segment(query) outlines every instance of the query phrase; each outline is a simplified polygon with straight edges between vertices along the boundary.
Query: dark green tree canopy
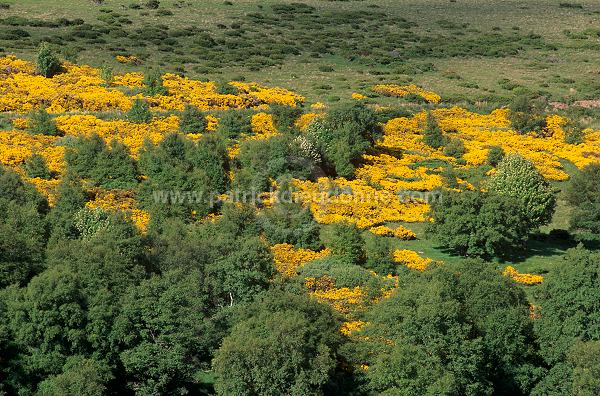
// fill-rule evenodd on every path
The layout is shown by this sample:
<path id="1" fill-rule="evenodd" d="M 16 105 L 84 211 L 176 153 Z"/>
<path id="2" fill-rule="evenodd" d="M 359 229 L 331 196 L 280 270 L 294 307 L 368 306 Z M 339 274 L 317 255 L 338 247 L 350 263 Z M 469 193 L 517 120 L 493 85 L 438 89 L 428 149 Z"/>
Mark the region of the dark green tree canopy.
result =
<path id="1" fill-rule="evenodd" d="M 228 395 L 279 395 L 283 394 L 298 395 L 321 395 L 336 366 L 336 349 L 341 340 L 338 330 L 339 323 L 329 309 L 308 298 L 281 292 L 268 293 L 242 313 L 243 318 L 233 328 L 231 335 L 225 338 L 213 361 L 214 370 L 217 377 L 215 385 L 217 394 Z"/>
<path id="2" fill-rule="evenodd" d="M 521 210 L 514 210 L 520 206 L 517 200 L 509 196 L 473 191 L 458 192 L 445 192 L 431 206 L 432 223 L 428 225 L 427 234 L 442 246 L 460 255 L 487 257 L 502 257 L 522 247 L 529 233 L 529 220 Z"/>
<path id="3" fill-rule="evenodd" d="M 576 235 L 580 240 L 589 241 L 600 240 L 600 164 L 591 164 L 575 174 L 571 179 L 566 190 L 566 198 L 568 202 L 573 208 L 571 216 L 570 223 L 572 229 L 580 233 Z"/>

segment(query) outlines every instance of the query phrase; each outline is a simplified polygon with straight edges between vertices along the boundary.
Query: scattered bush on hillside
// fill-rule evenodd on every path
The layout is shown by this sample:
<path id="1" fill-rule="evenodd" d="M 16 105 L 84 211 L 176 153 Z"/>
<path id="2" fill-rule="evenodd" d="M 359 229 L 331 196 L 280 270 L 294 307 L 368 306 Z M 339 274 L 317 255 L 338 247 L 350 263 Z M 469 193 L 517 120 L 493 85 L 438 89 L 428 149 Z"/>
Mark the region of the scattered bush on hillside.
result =
<path id="1" fill-rule="evenodd" d="M 40 46 L 38 51 L 37 60 L 37 64 L 38 72 L 43 76 L 48 78 L 52 77 L 56 74 L 61 71 L 61 65 L 59 60 L 48 44 L 44 42 Z"/>
<path id="2" fill-rule="evenodd" d="M 152 121 L 152 114 L 150 111 L 148 102 L 141 99 L 135 99 L 133 104 L 127 115 L 127 120 L 133 123 L 148 123 Z"/>
<path id="3" fill-rule="evenodd" d="M 61 135 L 61 133 L 58 129 L 54 120 L 44 107 L 39 109 L 31 112 L 28 124 L 28 131 L 35 135 L 50 135 L 52 136 Z"/>

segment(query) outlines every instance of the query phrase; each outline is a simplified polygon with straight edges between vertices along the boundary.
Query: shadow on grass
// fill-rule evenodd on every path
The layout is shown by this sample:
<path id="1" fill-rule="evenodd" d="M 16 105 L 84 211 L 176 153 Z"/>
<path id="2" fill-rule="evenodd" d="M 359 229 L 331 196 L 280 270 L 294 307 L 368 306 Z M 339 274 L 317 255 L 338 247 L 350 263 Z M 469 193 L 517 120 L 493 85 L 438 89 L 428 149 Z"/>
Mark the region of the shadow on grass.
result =
<path id="1" fill-rule="evenodd" d="M 568 249 L 576 247 L 579 242 L 566 232 L 553 232 L 549 234 L 541 233 L 532 235 L 523 248 L 520 249 L 516 248 L 509 252 L 498 258 L 493 258 L 489 257 L 483 259 L 500 264 L 520 264 L 533 261 L 532 259 L 545 260 L 555 257 L 557 258 L 564 255 Z M 434 249 L 454 259 L 467 258 L 459 255 L 455 251 L 440 246 L 432 245 Z M 586 243 L 585 247 L 590 250 L 600 250 L 600 243 Z"/>

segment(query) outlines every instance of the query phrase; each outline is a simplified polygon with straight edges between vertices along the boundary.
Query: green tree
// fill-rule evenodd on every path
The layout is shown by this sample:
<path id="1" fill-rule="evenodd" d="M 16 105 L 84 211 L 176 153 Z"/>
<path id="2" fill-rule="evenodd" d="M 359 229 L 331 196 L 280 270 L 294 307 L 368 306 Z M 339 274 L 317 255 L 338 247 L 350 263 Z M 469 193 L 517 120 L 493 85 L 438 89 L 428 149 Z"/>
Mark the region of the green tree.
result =
<path id="1" fill-rule="evenodd" d="M 573 230 L 579 231 L 577 238 L 586 241 L 600 240 L 600 164 L 590 164 L 574 175 L 569 182 L 566 191 L 566 201 L 573 207 L 570 220 L 570 225 Z"/>
<path id="2" fill-rule="evenodd" d="M 508 155 L 498 165 L 497 171 L 489 180 L 486 185 L 487 189 L 491 192 L 504 196 L 512 197 L 519 203 L 519 207 L 523 214 L 529 219 L 529 224 L 528 228 L 532 230 L 547 224 L 551 221 L 554 211 L 556 203 L 556 192 L 530 161 L 518 155 Z"/>
<path id="3" fill-rule="evenodd" d="M 437 121 L 431 112 L 427 112 L 427 122 L 426 127 L 424 133 L 423 142 L 427 145 L 435 149 L 441 148 L 447 144 L 447 140 L 439 126 Z"/>
<path id="4" fill-rule="evenodd" d="M 488 257 L 503 257 L 512 252 L 516 249 L 522 247 L 529 233 L 529 219 L 519 210 L 514 209 L 520 204 L 511 197 L 473 191 L 460 192 L 445 192 L 431 206 L 431 214 L 433 221 L 427 228 L 427 235 L 433 239 L 442 246 L 460 255 Z"/>
<path id="5" fill-rule="evenodd" d="M 207 138 L 196 144 L 184 138 L 178 134 L 172 134 L 167 136 L 157 147 L 147 141 L 140 154 L 139 167 L 142 174 L 146 175 L 147 179 L 142 182 L 139 191 L 139 198 L 144 208 L 151 212 L 151 227 L 158 226 L 167 218 L 174 217 L 189 221 L 195 218 L 201 218 L 210 212 L 216 204 L 215 198 L 217 194 L 225 191 L 228 182 L 226 178 L 228 162 L 224 146 L 218 138 Z"/>
<path id="6" fill-rule="evenodd" d="M 133 123 L 148 123 L 152 121 L 152 113 L 150 112 L 149 105 L 147 102 L 141 99 L 135 99 L 132 106 L 127 115 L 128 120 Z"/>
<path id="7" fill-rule="evenodd" d="M 211 325 L 205 316 L 207 298 L 198 286 L 202 280 L 197 271 L 184 270 L 167 273 L 143 281 L 140 285 L 129 288 L 123 299 L 122 306 L 114 324 L 111 337 L 120 349 L 120 360 L 124 367 L 127 384 L 130 389 L 140 394 L 156 395 L 163 394 L 179 394 L 191 392 L 190 385 L 194 384 L 209 360 L 209 354 Z"/>
<path id="8" fill-rule="evenodd" d="M 227 189 L 229 185 L 229 158 L 227 152 L 225 141 L 221 138 L 212 134 L 203 137 L 195 146 L 191 146 L 187 155 L 187 160 L 191 163 L 193 167 L 204 171 L 209 181 L 209 186 L 212 191 L 220 193 L 224 193 Z"/>
<path id="9" fill-rule="evenodd" d="M 249 140 L 241 144 L 239 154 L 237 158 L 239 169 L 236 173 L 235 184 L 239 191 L 250 192 L 256 192 L 269 191 L 273 180 L 280 182 L 290 178 L 309 178 L 314 168 L 314 161 L 303 153 L 298 144 L 290 135 L 279 135 L 266 140 Z"/>
<path id="10" fill-rule="evenodd" d="M 134 187 L 137 183 L 137 179 L 138 175 L 136 163 L 130 155 L 126 146 L 115 139 L 111 140 L 110 144 L 107 146 L 102 138 L 95 133 L 90 137 L 81 137 L 76 140 L 74 145 L 67 150 L 65 157 L 69 170 L 74 172 L 79 177 L 91 180 L 94 185 L 110 189 L 125 189 Z"/>
<path id="11" fill-rule="evenodd" d="M 33 110 L 30 116 L 28 127 L 29 132 L 35 135 L 47 135 L 56 136 L 61 134 L 57 127 L 55 122 L 52 118 L 44 108 L 41 108 L 37 110 Z"/>
<path id="12" fill-rule="evenodd" d="M 260 220 L 261 226 L 270 244 L 289 243 L 301 248 L 318 249 L 321 245 L 319 238 L 320 227 L 314 219 L 310 211 L 297 202 L 280 202 L 261 211 Z"/>
<path id="13" fill-rule="evenodd" d="M 97 160 L 101 153 L 106 150 L 106 145 L 104 140 L 97 134 L 93 134 L 88 138 L 83 136 L 78 138 L 65 152 L 65 158 L 69 171 L 71 171 L 73 175 L 83 178 L 89 178 L 96 165 Z"/>
<path id="14" fill-rule="evenodd" d="M 534 322 L 541 354 L 549 368 L 543 379 L 537 385 L 532 394 L 538 396 L 550 394 L 565 395 L 579 394 L 584 395 L 592 395 L 597 387 L 596 375 L 598 356 L 598 342 L 600 342 L 600 323 L 597 319 L 600 314 L 598 302 L 600 292 L 597 284 L 600 271 L 600 255 L 579 247 L 570 250 L 560 260 L 552 277 L 548 277 L 540 287 L 535 296 L 541 308 L 540 316 Z"/>
<path id="15" fill-rule="evenodd" d="M 16 172 L 0 167 L 0 289 L 12 283 L 25 284 L 29 279 L 43 268 L 45 248 L 47 240 L 47 227 L 45 216 L 49 204 L 36 190 L 32 185 L 26 184 Z"/>
<path id="16" fill-rule="evenodd" d="M 180 131 L 187 134 L 190 133 L 203 133 L 207 126 L 207 121 L 203 112 L 196 107 L 191 105 L 186 105 L 181 115 L 180 124 Z"/>
<path id="17" fill-rule="evenodd" d="M 51 230 L 51 235 L 49 244 L 53 245 L 65 237 L 73 237 L 76 233 L 76 229 L 74 225 L 74 215 L 83 208 L 87 199 L 86 193 L 80 181 L 71 172 L 67 172 L 60 182 L 57 189 L 57 198 L 54 206 L 48 215 L 48 220 Z"/>
<path id="18" fill-rule="evenodd" d="M 11 295 L 7 300 L 7 309 L 11 331 L 21 351 L 17 359 L 20 364 L 20 369 L 24 371 L 28 377 L 28 382 L 33 383 L 47 375 L 59 375 L 69 356 L 83 354 L 88 351 L 85 332 L 86 316 L 86 303 L 80 287 L 80 279 L 77 274 L 61 266 L 50 268 L 32 279 L 25 289 L 11 289 Z"/>
<path id="19" fill-rule="evenodd" d="M 27 158 L 24 164 L 24 168 L 26 173 L 28 177 L 33 178 L 41 178 L 46 180 L 50 179 L 52 175 L 48 168 L 45 158 L 39 154 L 34 154 Z"/>
<path id="20" fill-rule="evenodd" d="M 400 285 L 390 298 L 384 300 L 368 313 L 369 324 L 359 334 L 369 339 L 371 353 L 364 357 L 369 365 L 367 376 L 369 391 L 378 394 L 410 395 L 495 394 L 527 394 L 542 372 L 535 364 L 534 336 L 528 314 L 528 303 L 523 292 L 518 287 L 482 261 L 470 260 L 457 265 L 445 265 L 423 273 L 407 273 L 400 277 Z"/>
<path id="21" fill-rule="evenodd" d="M 206 292 L 214 306 L 228 306 L 251 300 L 270 285 L 270 280 L 275 273 L 272 256 L 268 245 L 259 237 L 260 229 L 256 223 L 254 209 L 248 206 L 225 205 L 221 219 L 214 222 L 205 222 L 200 225 L 185 225 L 174 219 L 166 220 L 162 233 L 154 236 L 154 247 L 152 260 L 157 268 L 162 272 L 178 269 L 184 270 L 194 268 L 203 273 L 201 287 Z"/>
<path id="22" fill-rule="evenodd" d="M 329 308 L 303 296 L 297 296 L 279 292 L 268 294 L 247 310 L 250 316 L 240 321 L 234 326 L 230 335 L 225 338 L 213 361 L 213 368 L 217 378 L 214 384 L 218 395 L 321 395 L 336 366 L 336 350 L 341 341 L 338 330 L 339 325 Z"/>
<path id="23" fill-rule="evenodd" d="M 353 176 L 355 164 L 366 150 L 373 145 L 381 135 L 381 130 L 377 122 L 376 116 L 373 111 L 362 104 L 353 104 L 339 107 L 330 111 L 325 118 L 316 120 L 311 123 L 305 135 L 311 145 L 316 148 L 322 161 L 321 165 L 329 172 L 344 177 L 349 177 Z"/>
<path id="24" fill-rule="evenodd" d="M 20 175 L 11 169 L 0 166 L 0 198 L 3 198 L 9 201 L 13 201 L 18 204 L 25 205 L 28 203 L 32 203 L 38 212 L 42 214 L 46 214 L 48 210 L 48 204 L 47 199 L 40 194 L 33 185 L 24 182 Z"/>
<path id="25" fill-rule="evenodd" d="M 40 46 L 38 51 L 37 60 L 37 68 L 39 73 L 43 76 L 47 78 L 53 77 L 56 74 L 61 71 L 61 66 L 60 62 L 57 57 L 51 49 L 48 44 L 44 42 Z"/>
<path id="26" fill-rule="evenodd" d="M 136 163 L 130 155 L 127 146 L 113 138 L 107 148 L 106 145 L 96 158 L 95 164 L 90 170 L 90 176 L 94 183 L 101 187 L 109 189 L 125 189 L 137 186 L 137 179 L 138 175 Z"/>
<path id="27" fill-rule="evenodd" d="M 46 223 L 44 217 L 38 212 L 34 202 L 20 203 L 0 198 L 0 288 L 15 283 L 23 285 L 36 273 L 42 269 L 44 264 L 44 252 L 47 239 Z"/>
<path id="28" fill-rule="evenodd" d="M 539 340 L 541 353 L 548 363 L 553 364 L 564 360 L 570 348 L 574 345 L 576 340 L 586 341 L 600 341 L 600 323 L 596 319 L 600 314 L 598 303 L 600 296 L 600 290 L 597 279 L 600 274 L 600 254 L 590 252 L 580 247 L 568 251 L 556 267 L 555 274 L 544 281 L 536 295 L 536 299 L 542 308 L 542 314 L 535 322 Z"/>
<path id="29" fill-rule="evenodd" d="M 108 390 L 108 382 L 114 378 L 109 367 L 104 363 L 93 359 L 89 359 L 78 356 L 68 358 L 61 374 L 49 376 L 39 384 L 36 396 L 54 396 L 58 395 L 69 396 L 98 396 L 107 394 Z"/>
<path id="30" fill-rule="evenodd" d="M 363 262 L 365 258 L 364 245 L 364 241 L 359 229 L 353 224 L 336 223 L 325 227 L 324 226 L 321 232 L 321 239 L 326 247 L 330 248 L 333 255 L 339 256 L 346 262 L 355 264 Z"/>
<path id="31" fill-rule="evenodd" d="M 393 261 L 392 254 L 393 246 L 392 239 L 379 237 L 370 233 L 364 236 L 365 242 L 364 248 L 366 255 L 365 267 L 370 269 L 381 275 L 394 274 L 398 273 L 398 264 Z"/>

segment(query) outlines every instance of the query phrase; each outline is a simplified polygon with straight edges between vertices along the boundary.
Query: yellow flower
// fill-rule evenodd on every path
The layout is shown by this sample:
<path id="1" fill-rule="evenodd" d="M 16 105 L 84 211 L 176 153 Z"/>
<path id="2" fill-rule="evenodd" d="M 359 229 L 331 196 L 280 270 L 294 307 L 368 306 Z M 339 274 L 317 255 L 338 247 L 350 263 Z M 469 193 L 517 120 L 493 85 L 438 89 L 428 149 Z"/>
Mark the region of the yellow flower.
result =
<path id="1" fill-rule="evenodd" d="M 341 333 L 347 336 L 349 336 L 354 332 L 359 331 L 366 323 L 366 322 L 358 320 L 354 320 L 356 321 L 352 321 L 344 322 L 341 327 L 340 330 Z"/>
<path id="2" fill-rule="evenodd" d="M 393 254 L 394 260 L 399 263 L 405 264 L 408 268 L 413 269 L 420 271 L 426 270 L 433 261 L 428 258 L 423 258 L 416 252 L 409 250 L 396 250 Z"/>
<path id="3" fill-rule="evenodd" d="M 373 87 L 373 91 L 379 93 L 386 95 L 391 96 L 403 97 L 407 95 L 412 94 L 420 96 L 428 102 L 431 103 L 438 103 L 442 100 L 440 96 L 433 92 L 427 91 L 415 85 L 400 86 L 398 85 L 390 84 L 388 85 L 377 85 Z"/>
<path id="4" fill-rule="evenodd" d="M 127 64 L 138 64 L 140 63 L 139 59 L 135 56 L 129 55 L 131 56 L 127 56 L 120 55 L 116 56 L 116 60 L 120 63 Z"/>
<path id="5" fill-rule="evenodd" d="M 507 266 L 503 271 L 503 275 L 509 277 L 518 283 L 529 285 L 533 285 L 537 284 L 542 283 L 544 279 L 543 276 L 524 273 L 519 273 L 515 268 L 511 266 Z"/>
<path id="6" fill-rule="evenodd" d="M 296 248 L 292 245 L 288 244 L 278 244 L 271 247 L 274 258 L 275 266 L 278 272 L 287 277 L 292 277 L 297 275 L 297 269 L 306 263 L 326 256 L 331 252 L 327 249 L 317 252 L 308 249 Z"/>

